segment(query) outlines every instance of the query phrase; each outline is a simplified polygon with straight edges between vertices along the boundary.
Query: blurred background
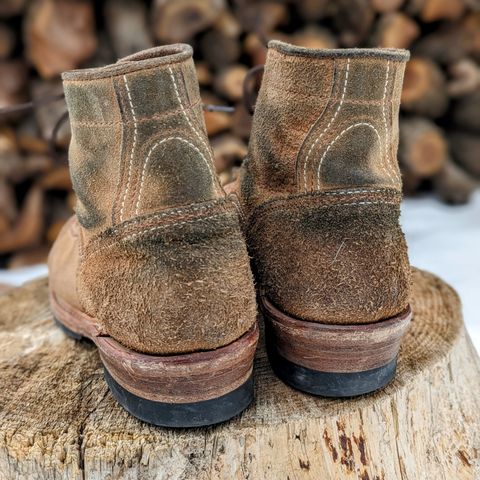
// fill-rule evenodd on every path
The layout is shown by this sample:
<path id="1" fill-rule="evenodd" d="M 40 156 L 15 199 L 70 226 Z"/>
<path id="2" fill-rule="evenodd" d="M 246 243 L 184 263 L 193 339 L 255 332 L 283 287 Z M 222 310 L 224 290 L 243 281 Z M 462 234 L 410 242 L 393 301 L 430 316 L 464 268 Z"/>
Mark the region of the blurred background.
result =
<path id="1" fill-rule="evenodd" d="M 480 0 L 286 0 L 282 1 L 210 0 L 0 0 L 0 130 L 0 282 L 17 283 L 46 271 L 44 265 L 49 249 L 66 219 L 72 214 L 75 201 L 68 174 L 67 155 L 70 133 L 60 78 L 61 72 L 71 69 L 104 65 L 137 51 L 156 45 L 185 41 L 194 47 L 196 64 L 204 103 L 234 107 L 234 111 L 205 111 L 205 119 L 215 156 L 215 166 L 223 184 L 234 180 L 247 149 L 251 118 L 247 111 L 261 80 L 261 75 L 253 74 L 244 82 L 249 69 L 264 63 L 268 39 L 279 39 L 307 47 L 321 48 L 381 46 L 411 49 L 413 57 L 407 66 L 402 97 L 399 157 L 407 199 L 404 203 L 402 221 L 409 243 L 412 263 L 441 275 L 460 291 L 471 333 L 480 347 L 480 327 L 477 321 L 475 303 L 479 290 L 477 277 L 480 272 L 480 194 L 476 191 L 480 177 Z M 249 94 L 245 99 L 244 86 Z"/>

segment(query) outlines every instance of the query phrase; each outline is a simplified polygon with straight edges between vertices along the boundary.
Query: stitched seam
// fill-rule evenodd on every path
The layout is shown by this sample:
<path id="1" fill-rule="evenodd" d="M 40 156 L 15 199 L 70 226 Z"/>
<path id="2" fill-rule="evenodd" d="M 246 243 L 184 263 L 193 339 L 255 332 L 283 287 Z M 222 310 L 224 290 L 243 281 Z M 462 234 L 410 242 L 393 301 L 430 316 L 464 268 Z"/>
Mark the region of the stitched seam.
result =
<path id="1" fill-rule="evenodd" d="M 365 193 L 376 193 L 387 192 L 390 190 L 386 189 L 353 189 L 351 190 L 344 190 L 332 192 L 324 192 L 323 191 L 324 195 L 342 195 L 346 194 Z"/>
<path id="2" fill-rule="evenodd" d="M 169 67 L 169 73 L 174 87 L 175 93 L 181 108 L 183 114 L 189 125 L 205 148 L 209 155 L 211 161 L 213 162 L 213 159 L 211 150 L 205 141 L 203 137 L 196 128 L 191 121 L 183 105 L 179 92 L 178 88 L 173 71 L 171 67 Z M 213 179 L 216 188 L 218 189 L 217 185 L 214 178 Z M 209 168 L 211 171 L 210 167 Z"/>
<path id="3" fill-rule="evenodd" d="M 134 135 L 133 142 L 130 154 L 127 182 L 126 189 L 124 193 L 120 214 L 120 220 L 123 221 L 123 215 L 125 204 L 126 198 L 128 194 L 130 186 L 131 176 L 132 171 L 133 157 L 136 145 L 137 137 L 137 123 L 135 113 L 126 75 L 123 75 L 124 82 L 127 92 L 129 103 L 130 108 L 134 122 Z"/>
<path id="4" fill-rule="evenodd" d="M 312 144 L 309 150 L 305 159 L 304 166 L 304 191 L 307 191 L 307 171 L 309 158 L 311 153 L 313 149 L 318 143 L 325 133 L 329 128 L 336 118 L 343 104 L 344 99 L 346 91 L 348 80 L 350 63 L 350 59 L 347 59 L 347 63 L 345 76 L 343 89 L 341 99 L 339 104 L 333 116 L 325 128 L 322 132 Z"/>
<path id="5" fill-rule="evenodd" d="M 146 174 L 147 166 L 149 162 L 151 155 L 156 148 L 165 142 L 175 140 L 180 141 L 185 143 L 195 150 L 201 157 L 207 166 L 212 182 L 214 182 L 214 177 L 213 172 L 208 161 L 200 150 L 192 143 L 185 139 L 181 137 L 168 137 L 154 144 L 150 149 L 145 159 L 142 171 L 140 187 L 138 196 L 136 204 L 136 208 L 135 213 L 137 214 L 140 206 L 144 183 Z"/>
<path id="6" fill-rule="evenodd" d="M 378 131 L 372 124 L 365 122 L 360 122 L 351 125 L 343 130 L 332 140 L 325 150 L 320 160 L 319 165 L 317 171 L 317 189 L 320 189 L 320 173 L 323 162 L 324 159 L 330 149 L 336 142 L 340 138 L 347 132 L 351 129 L 360 126 L 366 126 L 374 130 L 378 139 L 381 148 L 382 142 L 380 135 Z M 382 168 L 388 176 L 393 183 L 395 183 L 389 172 L 385 168 L 382 161 Z"/>
<path id="7" fill-rule="evenodd" d="M 72 119 L 70 124 L 74 125 L 90 127 L 105 126 L 123 126 L 124 124 L 135 123 L 124 118 L 122 121 L 114 121 L 76 120 Z M 144 116 L 140 117 L 136 116 L 137 123 L 147 122 L 154 120 L 163 120 L 171 116 L 179 115 L 180 108 L 165 112 L 161 114 L 156 114 L 148 116 Z M 190 110 L 200 105 L 201 101 L 200 100 L 186 106 L 185 108 Z"/>
<path id="8" fill-rule="evenodd" d="M 370 201 L 366 200 L 366 201 L 355 202 L 339 203 L 334 203 L 327 205 L 323 205 L 315 207 L 319 210 L 328 208 L 337 207 L 361 205 L 372 205 L 376 204 L 395 205 L 399 203 L 392 200 L 388 200 Z M 276 205 L 272 205 L 272 206 L 260 212 L 254 217 L 249 219 L 247 231 L 251 231 L 255 226 L 261 217 L 269 213 L 273 210 L 275 210 Z"/>
<path id="9" fill-rule="evenodd" d="M 385 107 L 385 103 L 389 79 L 390 69 L 390 61 L 388 61 L 387 64 L 385 83 L 384 87 L 384 91 L 382 101 L 382 113 L 385 132 L 384 149 L 384 160 L 382 163 L 386 164 L 385 170 L 390 178 L 394 184 L 396 183 L 394 178 L 389 174 L 388 170 L 393 173 L 396 178 L 397 175 L 395 171 L 394 173 L 391 167 L 391 162 L 388 154 L 390 138 L 389 131 L 387 124 Z"/>
<path id="10" fill-rule="evenodd" d="M 223 212 L 205 217 L 164 225 L 161 225 L 153 227 L 149 227 L 143 230 L 127 236 L 115 240 L 110 244 L 101 246 L 96 249 L 85 254 L 84 259 L 85 261 L 92 255 L 101 251 L 112 247 L 118 245 L 122 241 L 130 240 L 144 234 L 159 230 L 166 229 L 172 227 L 182 226 L 188 224 L 205 222 L 212 219 L 217 217 L 224 216 L 226 212 Z"/>

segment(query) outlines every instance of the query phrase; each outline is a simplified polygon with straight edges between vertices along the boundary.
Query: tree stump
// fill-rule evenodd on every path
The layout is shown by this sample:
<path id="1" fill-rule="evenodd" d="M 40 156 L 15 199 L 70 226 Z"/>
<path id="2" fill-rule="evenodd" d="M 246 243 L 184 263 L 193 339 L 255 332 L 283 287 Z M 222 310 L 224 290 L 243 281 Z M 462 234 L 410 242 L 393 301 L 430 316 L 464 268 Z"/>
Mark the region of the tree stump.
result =
<path id="1" fill-rule="evenodd" d="M 147 425 L 130 416 L 116 404 L 107 388 L 97 352 L 91 344 L 70 340 L 54 325 L 47 301 L 47 280 L 39 280 L 3 294 L 0 301 L 0 479 L 218 479 L 352 479 L 373 480 L 480 479 L 480 361 L 463 326 L 459 298 L 450 287 L 429 273 L 414 271 L 413 323 L 402 347 L 396 379 L 382 391 L 355 399 L 336 400 L 313 397 L 291 389 L 273 376 L 261 340 L 255 366 L 256 400 L 239 418 L 218 426 L 194 430 L 164 429 Z"/>

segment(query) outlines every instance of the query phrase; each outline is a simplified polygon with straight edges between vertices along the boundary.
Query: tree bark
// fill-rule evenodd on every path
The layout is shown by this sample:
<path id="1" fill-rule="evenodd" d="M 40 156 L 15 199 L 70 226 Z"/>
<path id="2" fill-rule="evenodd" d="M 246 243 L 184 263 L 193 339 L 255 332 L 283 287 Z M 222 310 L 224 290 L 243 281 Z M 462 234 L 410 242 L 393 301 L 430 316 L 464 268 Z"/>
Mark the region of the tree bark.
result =
<path id="1" fill-rule="evenodd" d="M 51 478 L 86 479 L 218 479 L 371 479 L 436 480 L 440 478 L 474 479 L 480 476 L 480 361 L 464 329 L 458 297 L 450 287 L 431 274 L 414 271 L 413 303 L 414 319 L 402 347 L 396 379 L 383 390 L 371 395 L 345 400 L 318 398 L 292 390 L 273 376 L 261 341 L 255 365 L 256 400 L 242 416 L 222 425 L 206 429 L 180 430 L 156 428 L 136 420 L 115 403 L 106 386 L 98 353 L 91 344 L 69 340 L 53 323 L 48 304 L 46 280 L 37 281 L 0 295 L 0 479 Z"/>

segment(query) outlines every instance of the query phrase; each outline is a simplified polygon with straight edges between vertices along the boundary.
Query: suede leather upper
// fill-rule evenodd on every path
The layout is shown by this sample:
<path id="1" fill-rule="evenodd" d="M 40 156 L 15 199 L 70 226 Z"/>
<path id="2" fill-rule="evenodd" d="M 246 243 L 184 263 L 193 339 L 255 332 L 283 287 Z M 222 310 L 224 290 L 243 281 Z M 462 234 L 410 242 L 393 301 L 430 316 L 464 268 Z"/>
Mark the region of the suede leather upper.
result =
<path id="1" fill-rule="evenodd" d="M 262 85 L 256 103 L 248 155 L 240 176 L 239 197 L 246 218 L 245 227 L 249 249 L 254 261 L 257 282 L 265 295 L 285 313 L 306 320 L 327 323 L 370 323 L 396 314 L 407 308 L 410 288 L 410 270 L 404 238 L 398 224 L 401 182 L 396 156 L 398 141 L 398 114 L 403 74 L 408 54 L 405 50 L 379 49 L 313 50 L 270 41 Z"/>
<path id="2" fill-rule="evenodd" d="M 56 295 L 96 319 L 101 329 L 127 347 L 141 352 L 168 354 L 214 349 L 232 342 L 246 332 L 255 322 L 256 310 L 254 291 L 246 247 L 240 231 L 237 208 L 221 188 L 215 175 L 204 124 L 200 97 L 190 46 L 173 45 L 166 47 L 159 47 L 135 54 L 107 67 L 69 72 L 63 75 L 65 92 L 72 128 L 69 160 L 72 180 L 77 197 L 76 216 L 62 231 L 50 255 L 50 285 Z"/>

